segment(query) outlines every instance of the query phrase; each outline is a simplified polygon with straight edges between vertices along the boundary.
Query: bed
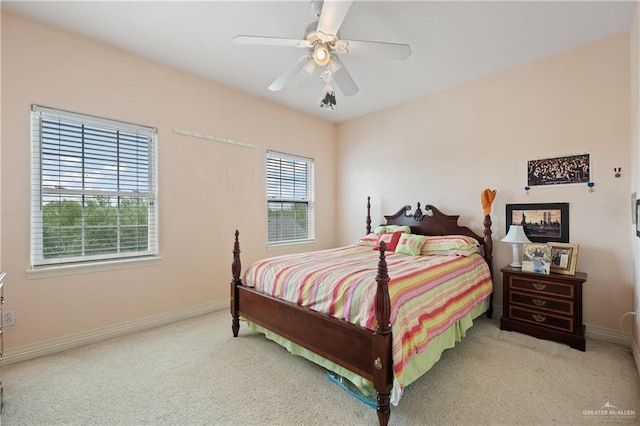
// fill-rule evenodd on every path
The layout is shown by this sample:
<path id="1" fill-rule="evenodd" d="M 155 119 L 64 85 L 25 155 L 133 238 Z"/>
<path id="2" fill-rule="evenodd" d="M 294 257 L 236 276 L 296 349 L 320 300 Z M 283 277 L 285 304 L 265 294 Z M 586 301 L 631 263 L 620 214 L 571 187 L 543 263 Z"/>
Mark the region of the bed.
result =
<path id="1" fill-rule="evenodd" d="M 412 235 L 441 236 L 465 236 L 477 242 L 479 253 L 454 256 L 408 256 L 387 250 L 387 244 L 381 239 L 374 251 L 369 245 L 374 239 L 371 227 L 371 203 L 367 198 L 366 236 L 358 244 L 313 253 L 316 275 L 329 280 L 320 269 L 338 259 L 358 270 L 356 281 L 366 282 L 367 289 L 353 305 L 365 305 L 364 314 L 354 314 L 345 308 L 347 297 L 343 294 L 335 299 L 345 303 L 333 305 L 324 301 L 325 308 L 319 309 L 319 304 L 311 306 L 299 296 L 303 291 L 293 292 L 292 300 L 283 299 L 287 294 L 278 294 L 274 289 L 290 286 L 297 279 L 292 274 L 284 284 L 274 284 L 254 270 L 285 265 L 271 277 L 293 268 L 291 259 L 308 258 L 307 254 L 280 256 L 251 267 L 241 276 L 239 232 L 235 231 L 232 268 L 231 297 L 232 332 L 234 337 L 238 336 L 241 318 L 256 330 L 286 347 L 291 352 L 305 357 L 363 386 L 370 384 L 375 393 L 375 404 L 380 425 L 388 425 L 392 403 L 396 404 L 405 386 L 427 371 L 439 358 L 442 352 L 459 340 L 475 318 L 484 313 L 490 318 L 492 314 L 492 243 L 491 218 L 488 213 L 483 217 L 484 232 L 480 236 L 467 227 L 458 225 L 459 216 L 445 214 L 432 205 L 421 206 L 419 202 L 413 214 L 410 206 L 404 206 L 393 215 L 385 216 L 385 227 L 408 227 Z M 477 282 L 470 283 L 471 290 L 456 282 L 449 290 L 443 290 L 436 297 L 441 305 L 432 312 L 453 311 L 446 320 L 424 312 L 420 316 L 432 321 L 422 335 L 407 336 L 406 328 L 416 329 L 398 312 L 406 309 L 398 301 L 415 290 L 398 292 L 406 280 L 409 289 L 415 282 L 408 280 L 426 272 L 405 269 L 418 262 L 443 264 L 446 271 L 453 270 L 453 265 L 461 262 L 467 274 L 475 274 Z M 443 283 L 427 285 L 432 289 L 443 287 L 449 272 L 434 272 Z M 437 327 L 442 328 L 427 346 L 424 337 Z M 335 266 L 336 274 L 345 273 L 341 266 Z M 413 340 L 417 341 L 407 350 L 405 343 Z M 362 256 L 368 256 L 366 266 L 362 266 Z M 462 291 L 466 300 L 460 303 Z M 403 359 L 406 351 L 410 359 Z M 412 300 L 409 304 L 419 305 Z"/>

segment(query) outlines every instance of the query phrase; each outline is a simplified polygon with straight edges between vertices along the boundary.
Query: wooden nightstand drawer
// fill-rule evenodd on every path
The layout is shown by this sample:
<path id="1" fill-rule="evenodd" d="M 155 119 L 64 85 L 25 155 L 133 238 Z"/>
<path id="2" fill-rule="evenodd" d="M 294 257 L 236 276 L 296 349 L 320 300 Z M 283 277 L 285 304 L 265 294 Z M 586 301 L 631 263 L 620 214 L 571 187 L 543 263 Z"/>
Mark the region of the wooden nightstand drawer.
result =
<path id="1" fill-rule="evenodd" d="M 535 292 L 539 293 L 543 293 L 572 298 L 574 297 L 574 286 L 556 282 L 552 282 L 542 279 L 528 278 L 512 277 L 510 281 L 510 288 Z"/>
<path id="2" fill-rule="evenodd" d="M 564 331 L 572 333 L 574 330 L 572 317 L 564 317 L 544 312 L 530 310 L 514 306 L 510 306 L 509 317 L 513 319 L 523 321 L 537 325 Z"/>
<path id="3" fill-rule="evenodd" d="M 574 303 L 570 300 L 565 300 L 546 297 L 536 294 L 513 291 L 510 294 L 510 302 L 516 304 L 530 307 L 536 310 L 543 310 L 550 311 L 562 314 L 573 315 L 574 311 Z"/>

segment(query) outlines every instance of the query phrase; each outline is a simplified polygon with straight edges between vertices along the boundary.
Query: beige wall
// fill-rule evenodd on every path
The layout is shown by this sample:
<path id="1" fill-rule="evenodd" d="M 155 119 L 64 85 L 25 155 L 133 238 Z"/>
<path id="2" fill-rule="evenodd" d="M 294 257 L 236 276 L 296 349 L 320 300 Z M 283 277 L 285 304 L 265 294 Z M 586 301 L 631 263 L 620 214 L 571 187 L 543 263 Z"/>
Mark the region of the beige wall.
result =
<path id="1" fill-rule="evenodd" d="M 630 190 L 640 197 L 640 7 L 636 6 L 634 21 L 630 34 L 631 82 L 631 164 L 630 173 L 632 181 Z M 638 238 L 632 238 L 632 243 L 633 263 L 635 275 L 634 286 L 635 284 L 635 295 L 634 310 L 636 314 L 634 331 L 633 335 L 634 347 L 634 352 L 637 364 L 640 369 L 640 259 L 639 248 L 640 246 Z M 632 226 L 631 234 L 635 232 Z"/>
<path id="2" fill-rule="evenodd" d="M 577 268 L 589 274 L 584 290 L 584 320 L 586 324 L 619 331 L 619 317 L 633 307 L 633 270 L 630 252 L 630 133 L 629 34 L 623 34 L 479 80 L 340 125 L 338 129 L 338 215 L 339 243 L 347 243 L 362 235 L 364 218 L 358 215 L 368 194 L 372 196 L 374 223 L 381 223 L 383 214 L 395 212 L 404 204 L 433 203 L 446 213 L 461 213 L 460 222 L 482 232 L 481 190 L 488 187 L 498 191 L 492 210 L 496 283 L 502 283 L 499 268 L 511 262 L 511 246 L 499 241 L 505 234 L 505 203 L 569 202 L 570 206 L 570 242 L 581 244 Z M 586 185 L 546 187 L 525 193 L 527 160 L 582 152 L 591 152 L 595 191 L 590 194 Z M 619 165 L 625 172 L 621 178 L 614 178 L 612 170 Z M 498 285 L 494 301 L 502 306 L 502 291 Z"/>
<path id="3" fill-rule="evenodd" d="M 2 21 L 0 18 L 0 100 L 2 97 L 2 83 L 1 85 L 2 77 Z M 0 177 L 2 172 L 2 160 L 1 162 L 2 154 L 1 146 L 2 142 L 2 106 L 0 101 Z M 0 240 L 1 242 L 2 228 L 2 195 L 2 188 L 0 184 Z M 0 242 L 0 271 L 3 271 L 2 266 L 2 245 Z M 0 6 L 0 14 L 1 12 L 1 4 Z"/>
<path id="4" fill-rule="evenodd" d="M 5 328 L 5 348 L 9 349 L 85 331 L 227 299 L 231 275 L 230 268 L 234 229 L 240 229 L 244 264 L 275 252 L 266 250 L 265 149 L 273 149 L 314 158 L 316 162 L 316 216 L 317 243 L 303 246 L 311 250 L 335 246 L 334 218 L 335 182 L 335 126 L 277 106 L 228 88 L 123 52 L 102 44 L 2 11 L 2 144 L 1 148 L 2 264 L 7 273 L 5 309 L 16 310 L 17 326 Z M 152 266 L 41 279 L 28 279 L 24 272 L 29 268 L 30 162 L 30 107 L 32 103 L 157 127 L 159 132 L 159 198 L 161 262 Z M 173 134 L 173 127 L 259 145 L 258 150 Z M 291 246 L 288 251 L 301 250 Z"/>

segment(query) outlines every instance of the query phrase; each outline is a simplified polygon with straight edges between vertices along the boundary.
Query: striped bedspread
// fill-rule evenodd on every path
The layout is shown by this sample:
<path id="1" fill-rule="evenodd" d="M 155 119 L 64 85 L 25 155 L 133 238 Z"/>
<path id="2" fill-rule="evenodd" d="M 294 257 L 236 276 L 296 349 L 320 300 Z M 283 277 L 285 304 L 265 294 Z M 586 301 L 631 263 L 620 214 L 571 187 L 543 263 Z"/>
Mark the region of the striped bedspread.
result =
<path id="1" fill-rule="evenodd" d="M 404 387 L 404 368 L 413 355 L 427 350 L 430 340 L 466 314 L 492 292 L 492 284 L 489 269 L 479 253 L 468 256 L 436 256 L 432 255 L 412 256 L 387 251 L 386 257 L 390 279 L 389 292 L 391 301 L 392 347 L 395 381 L 401 392 Z M 373 330 L 375 326 L 375 295 L 377 287 L 375 280 L 380 253 L 368 246 L 350 245 L 341 248 L 269 258 L 260 261 L 251 266 L 245 274 L 245 285 L 255 288 L 265 293 L 364 327 Z"/>

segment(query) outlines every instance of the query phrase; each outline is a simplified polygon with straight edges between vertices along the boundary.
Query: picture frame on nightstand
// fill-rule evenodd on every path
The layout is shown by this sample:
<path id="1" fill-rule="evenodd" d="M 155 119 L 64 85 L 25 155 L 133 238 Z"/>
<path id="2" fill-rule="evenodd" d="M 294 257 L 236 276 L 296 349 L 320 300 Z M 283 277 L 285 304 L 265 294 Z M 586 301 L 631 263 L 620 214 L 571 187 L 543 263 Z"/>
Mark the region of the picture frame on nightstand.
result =
<path id="1" fill-rule="evenodd" d="M 547 243 L 551 248 L 551 259 L 550 272 L 560 274 L 573 276 L 576 272 L 576 267 L 579 249 L 579 244 L 559 243 Z"/>
<path id="2" fill-rule="evenodd" d="M 531 272 L 545 274 L 550 274 L 551 258 L 551 246 L 547 244 L 533 243 L 532 244 L 523 244 L 523 257 L 521 270 L 525 272 Z"/>

